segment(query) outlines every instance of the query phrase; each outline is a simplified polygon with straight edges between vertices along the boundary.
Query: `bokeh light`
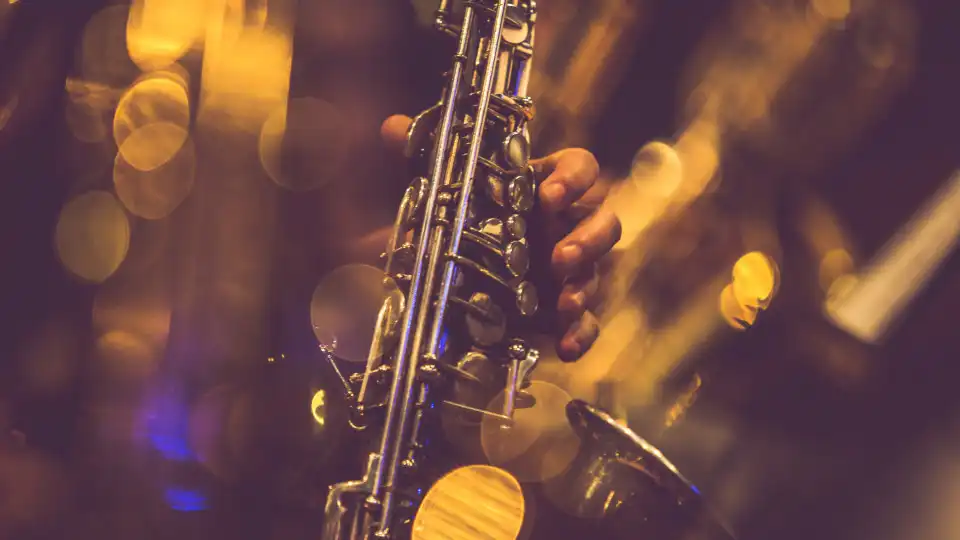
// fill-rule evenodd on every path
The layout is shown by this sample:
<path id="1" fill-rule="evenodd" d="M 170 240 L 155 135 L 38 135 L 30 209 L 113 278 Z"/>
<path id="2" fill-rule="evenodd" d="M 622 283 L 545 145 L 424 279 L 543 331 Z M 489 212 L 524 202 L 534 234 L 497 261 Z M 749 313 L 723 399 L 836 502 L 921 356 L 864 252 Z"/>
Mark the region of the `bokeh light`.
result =
<path id="1" fill-rule="evenodd" d="M 207 2 L 192 0 L 132 0 L 126 27 L 126 44 L 129 57 L 144 71 L 151 71 L 167 67 L 181 58 L 202 38 L 207 6 Z"/>
<path id="2" fill-rule="evenodd" d="M 517 538 L 522 528 L 526 509 L 524 496 L 519 481 L 502 469 L 484 465 L 470 465 L 453 470 L 436 482 L 426 494 L 414 519 L 412 534 L 412 540 L 513 540 Z"/>
<path id="3" fill-rule="evenodd" d="M 534 381 L 523 391 L 532 396 L 534 405 L 527 407 L 518 407 L 514 412 L 512 425 L 508 425 L 493 417 L 485 416 L 481 425 L 481 442 L 485 455 L 491 464 L 506 470 L 523 482 L 542 482 L 561 474 L 573 460 L 580 447 L 580 439 L 572 430 L 566 416 L 566 406 L 572 399 L 570 395 L 558 386 L 544 381 Z M 502 392 L 487 406 L 488 410 L 501 410 L 504 397 Z"/>
<path id="4" fill-rule="evenodd" d="M 773 259 L 763 253 L 754 251 L 743 255 L 734 265 L 732 274 L 733 280 L 732 285 L 734 294 L 738 302 L 743 306 L 757 309 L 766 309 L 779 288 L 779 267 Z"/>
<path id="5" fill-rule="evenodd" d="M 91 191 L 77 197 L 66 204 L 61 210 L 55 232 L 55 245 L 58 256 L 64 267 L 77 277 L 90 282 L 99 283 L 104 281 L 114 273 L 123 261 L 129 248 L 131 230 L 129 221 L 123 209 L 112 194 L 102 191 Z"/>
<path id="6" fill-rule="evenodd" d="M 261 163 L 270 178 L 280 186 L 295 192 L 309 191 L 317 188 L 338 175 L 347 173 L 351 164 L 349 150 L 352 145 L 350 118 L 342 111 L 329 102 L 313 98 L 296 98 L 272 112 L 261 128 L 258 147 Z"/>
<path id="7" fill-rule="evenodd" d="M 125 146 L 140 146 L 135 150 L 118 152 L 114 163 L 113 178 L 117 196 L 131 213 L 146 219 L 163 219 L 174 211 L 190 194 L 195 183 L 196 165 L 196 150 L 192 139 L 181 127 L 168 123 L 154 123 L 140 129 L 127 139 Z M 140 163 L 160 162 L 177 142 L 184 141 L 170 160 L 150 169 L 137 168 L 125 159 L 125 155 L 136 155 Z"/>
<path id="8" fill-rule="evenodd" d="M 186 141 L 190 124 L 189 100 L 185 82 L 177 76 L 175 71 L 168 76 L 157 74 L 142 78 L 127 91 L 117 105 L 113 123 L 113 135 L 120 153 L 125 161 L 137 170 L 148 171 L 155 169 L 173 158 Z"/>
<path id="9" fill-rule="evenodd" d="M 395 281 L 385 276 L 382 270 L 366 265 L 355 264 L 341 267 L 324 277 L 314 290 L 310 306 L 311 321 L 317 340 L 327 351 L 344 360 L 355 362 L 367 362 L 379 314 L 382 326 L 389 335 L 396 329 L 405 305 L 404 296 Z M 379 357 L 393 341 L 389 337 L 381 342 L 379 350 L 373 353 Z"/>

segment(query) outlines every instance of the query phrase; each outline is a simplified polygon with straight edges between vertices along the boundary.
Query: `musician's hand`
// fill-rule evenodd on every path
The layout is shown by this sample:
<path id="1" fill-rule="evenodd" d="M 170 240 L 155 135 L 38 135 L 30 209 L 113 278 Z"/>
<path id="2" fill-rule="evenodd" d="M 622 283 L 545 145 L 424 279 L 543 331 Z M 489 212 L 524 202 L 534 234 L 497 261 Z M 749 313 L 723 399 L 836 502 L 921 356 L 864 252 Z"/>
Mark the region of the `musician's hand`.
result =
<path id="1" fill-rule="evenodd" d="M 599 322 L 589 308 L 597 294 L 599 286 L 598 263 L 620 239 L 621 223 L 609 209 L 601 208 L 607 189 L 599 180 L 600 169 L 596 159 L 589 151 L 582 149 L 564 149 L 544 158 L 530 161 L 539 179 L 539 197 L 547 218 L 548 233 L 556 243 L 552 253 L 551 262 L 556 276 L 564 282 L 557 306 L 563 332 L 557 346 L 558 355 L 565 361 L 575 360 L 587 351 L 599 335 Z"/>
<path id="2" fill-rule="evenodd" d="M 558 355 L 565 361 L 571 361 L 583 356 L 599 335 L 599 323 L 588 308 L 598 291 L 597 263 L 619 240 L 621 232 L 620 222 L 612 212 L 601 207 L 606 191 L 599 181 L 599 166 L 592 153 L 582 149 L 565 149 L 544 158 L 531 161 L 539 180 L 539 198 L 548 217 L 546 225 L 548 234 L 555 243 L 551 263 L 556 276 L 564 282 L 556 307 L 561 319 L 561 333 L 557 348 Z M 381 135 L 390 146 L 402 149 L 411 119 L 400 115 L 388 118 L 381 126 Z"/>

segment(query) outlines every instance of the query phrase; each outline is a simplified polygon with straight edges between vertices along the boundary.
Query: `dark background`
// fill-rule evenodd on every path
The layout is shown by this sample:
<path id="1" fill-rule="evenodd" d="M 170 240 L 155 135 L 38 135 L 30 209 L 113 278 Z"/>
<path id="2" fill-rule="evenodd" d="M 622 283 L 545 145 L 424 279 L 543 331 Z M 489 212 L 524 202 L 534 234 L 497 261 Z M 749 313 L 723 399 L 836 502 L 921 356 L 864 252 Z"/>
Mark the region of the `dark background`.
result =
<path id="1" fill-rule="evenodd" d="M 734 216 L 744 204 L 773 204 L 783 253 L 781 301 L 750 332 L 719 342 L 706 353 L 721 368 L 683 430 L 661 443 L 690 477 L 720 500 L 741 489 L 731 518 L 744 539 L 852 538 L 942 540 L 960 536 L 960 526 L 948 518 L 960 499 L 960 468 L 955 364 L 960 358 L 957 310 L 960 306 L 960 256 L 954 253 L 882 347 L 859 345 L 822 320 L 808 299 L 816 268 L 793 226 L 797 200 L 813 196 L 828 202 L 842 219 L 864 260 L 877 251 L 958 166 L 958 22 L 955 5 L 932 1 L 915 3 L 919 29 L 912 77 L 871 124 L 840 153 L 811 170 L 777 169 L 770 198 L 758 201 L 738 195 L 764 179 L 752 174 L 749 147 L 724 175 L 731 179 L 719 195 Z M 83 371 L 66 392 L 36 397 L 19 391 L 16 350 L 53 312 L 82 320 L 89 313 L 92 291 L 69 278 L 59 265 L 51 245 L 56 216 L 70 189 L 59 150 L 69 136 L 63 121 L 64 85 L 81 28 L 99 2 L 23 2 L 7 21 L 1 49 L 0 97 L 20 96 L 17 109 L 0 132 L 0 275 L 3 323 L 0 344 L 0 427 L 24 434 L 30 448 L 52 458 L 64 472 L 58 493 L 25 528 L 11 531 L 11 538 L 185 538 L 315 538 L 317 492 L 329 474 L 316 462 L 314 443 L 276 442 L 292 426 L 259 424 L 268 443 L 252 443 L 244 480 L 227 488 L 188 466 L 166 463 L 161 455 L 118 460 L 84 458 L 80 415 L 86 398 Z M 600 117 L 591 147 L 606 171 L 625 172 L 637 149 L 649 140 L 669 138 L 678 130 L 683 67 L 706 30 L 726 9 L 727 2 L 661 2 L 652 7 L 628 70 Z M 359 90 L 375 117 L 415 112 L 434 101 L 448 53 L 442 42 L 415 27 L 412 10 L 403 2 L 372 2 L 362 10 L 396 11 L 391 31 L 369 50 L 333 49 L 297 38 L 291 94 L 317 95 L 335 103 Z M 278 240 L 283 249 L 307 252 L 307 268 L 276 272 L 275 340 L 259 354 L 304 350 L 314 337 L 307 331 L 288 329 L 284 300 L 292 290 L 309 290 L 316 275 L 334 263 L 308 230 L 311 214 L 324 211 L 323 192 L 282 199 L 286 213 Z M 376 143 L 377 123 L 361 126 L 369 143 L 350 150 L 357 187 L 389 175 L 395 164 Z M 215 492 L 209 511 L 184 513 L 160 508 L 150 489 L 169 480 Z M 866 359 L 870 376 L 854 389 L 838 385 L 818 369 L 818 356 L 836 350 Z M 256 373 L 254 391 L 282 412 L 284 390 L 308 377 L 329 377 L 322 368 L 301 367 L 291 372 Z M 704 425 L 723 426 L 733 433 L 720 457 L 707 461 L 696 456 L 701 446 L 690 442 Z M 22 496 L 22 482 L 0 483 L 0 502 Z M 120 525 L 102 517 L 114 512 L 139 516 Z M 75 343 L 81 348 L 88 338 L 81 332 Z M 295 259 L 280 252 L 277 264 Z M 330 10 L 345 9 L 339 2 L 328 2 Z"/>

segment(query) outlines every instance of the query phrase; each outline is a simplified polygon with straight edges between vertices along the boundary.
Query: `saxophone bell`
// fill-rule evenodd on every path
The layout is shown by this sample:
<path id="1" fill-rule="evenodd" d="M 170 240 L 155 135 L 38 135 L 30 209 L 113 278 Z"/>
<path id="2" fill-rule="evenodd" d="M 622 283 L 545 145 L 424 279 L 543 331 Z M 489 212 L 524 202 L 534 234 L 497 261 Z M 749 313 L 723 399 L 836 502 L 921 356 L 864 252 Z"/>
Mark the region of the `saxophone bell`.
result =
<path id="1" fill-rule="evenodd" d="M 635 538 L 733 540 L 735 536 L 709 510 L 698 489 L 680 474 L 676 467 L 656 448 L 602 410 L 580 400 L 572 400 L 567 407 L 567 417 L 582 442 L 580 451 L 566 472 L 546 482 L 544 489 L 552 502 L 567 514 L 599 523 L 604 538 Z"/>

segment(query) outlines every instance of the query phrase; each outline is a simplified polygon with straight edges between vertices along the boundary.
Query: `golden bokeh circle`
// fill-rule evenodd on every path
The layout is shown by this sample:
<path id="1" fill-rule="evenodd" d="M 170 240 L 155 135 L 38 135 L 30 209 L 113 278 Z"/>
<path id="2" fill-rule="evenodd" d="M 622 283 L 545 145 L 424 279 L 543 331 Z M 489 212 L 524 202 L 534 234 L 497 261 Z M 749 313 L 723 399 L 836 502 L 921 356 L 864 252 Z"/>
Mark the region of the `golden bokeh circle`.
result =
<path id="1" fill-rule="evenodd" d="M 779 288 L 780 274 L 778 265 L 770 256 L 758 251 L 745 254 L 735 262 L 732 273 L 733 281 L 733 293 L 739 303 L 747 308 L 766 309 L 769 305 Z"/>
<path id="2" fill-rule="evenodd" d="M 145 219 L 163 219 L 172 213 L 190 194 L 195 183 L 196 165 L 196 151 L 192 140 L 182 128 L 173 124 L 161 122 L 147 125 L 134 133 L 124 142 L 125 147 L 134 147 L 126 151 L 119 151 L 115 158 L 113 174 L 114 185 L 118 197 L 131 213 Z M 128 161 L 126 157 L 133 157 L 133 162 Z"/>
<path id="3" fill-rule="evenodd" d="M 394 341 L 395 332 L 405 306 L 405 297 L 394 280 L 386 276 L 383 270 L 368 265 L 350 264 L 336 269 L 324 277 L 314 290 L 310 306 L 311 323 L 317 340 L 324 349 L 341 359 L 353 362 L 367 362 L 378 317 L 382 309 L 382 324 L 390 336 L 382 342 L 380 348 L 375 354 L 379 357 Z"/>
<path id="4" fill-rule="evenodd" d="M 412 540 L 515 540 L 520 533 L 525 516 L 526 506 L 521 486 L 517 479 L 505 470 L 487 465 L 470 465 L 453 470 L 436 482 L 426 494 L 415 517 L 412 529 Z"/>
<path id="5" fill-rule="evenodd" d="M 170 76 L 149 76 L 138 81 L 123 95 L 117 105 L 113 123 L 113 134 L 117 147 L 126 161 L 139 170 L 147 171 L 158 167 L 173 157 L 186 140 L 190 124 L 189 98 L 184 82 L 174 74 Z"/>
<path id="6" fill-rule="evenodd" d="M 113 195 L 104 191 L 92 191 L 81 195 L 68 202 L 61 210 L 55 230 L 55 248 L 59 259 L 65 268 L 77 277 L 90 282 L 97 283 L 103 282 L 117 270 L 126 256 L 129 247 L 131 230 L 129 221 L 125 212 Z"/>
<path id="7" fill-rule="evenodd" d="M 580 448 L 581 442 L 567 420 L 566 406 L 572 399 L 570 395 L 558 386 L 545 381 L 534 381 L 523 391 L 533 398 L 533 405 L 528 407 L 517 407 L 513 415 L 513 423 L 509 425 L 493 417 L 484 416 L 481 425 L 481 443 L 484 453 L 491 464 L 506 470 L 523 482 L 542 482 L 561 474 L 573 460 Z M 502 411 L 504 395 L 502 391 L 488 406 L 489 410 Z"/>

